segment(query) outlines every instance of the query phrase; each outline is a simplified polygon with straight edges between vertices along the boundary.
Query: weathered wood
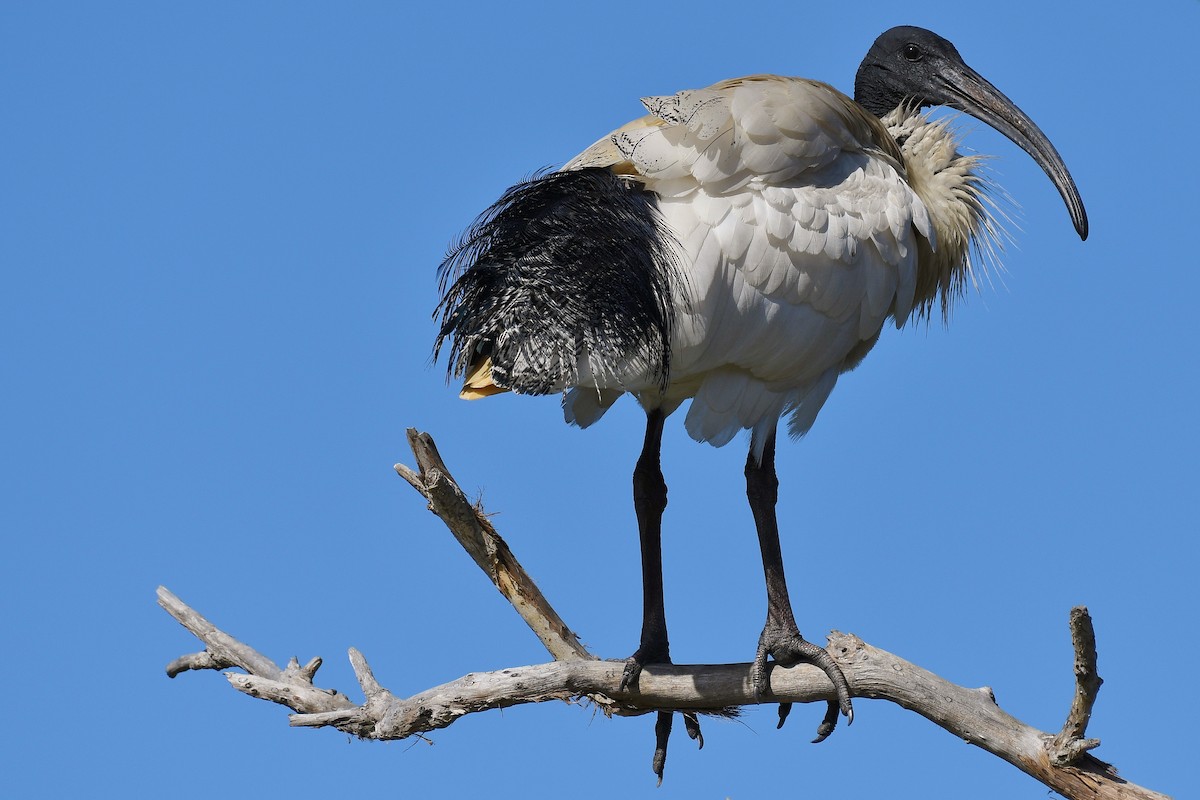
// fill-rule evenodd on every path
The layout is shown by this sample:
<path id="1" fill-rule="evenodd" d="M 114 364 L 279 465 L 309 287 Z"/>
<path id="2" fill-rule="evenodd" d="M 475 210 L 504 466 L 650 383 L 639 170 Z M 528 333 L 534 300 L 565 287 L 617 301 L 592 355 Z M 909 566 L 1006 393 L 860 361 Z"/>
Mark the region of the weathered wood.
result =
<path id="1" fill-rule="evenodd" d="M 1084 606 L 1071 609 L 1069 621 L 1075 655 L 1074 671 L 1076 679 L 1076 688 L 1066 722 L 1050 746 L 1052 760 L 1059 764 L 1070 764 L 1086 752 L 1099 746 L 1101 740 L 1085 738 L 1086 730 L 1100 688 L 1103 682 L 1098 673 L 1097 666 L 1098 659 L 1094 629 L 1090 615 Z"/>
<path id="2" fill-rule="evenodd" d="M 270 678 L 276 677 L 283 672 L 270 660 L 253 649 L 221 631 L 163 587 L 159 587 L 157 594 L 158 604 L 166 610 L 194 635 L 206 644 L 206 650 L 201 653 L 186 655 L 172 661 L 167 668 L 168 677 L 174 678 L 183 671 L 197 669 L 223 669 L 235 666 L 243 669 L 250 673 Z"/>
<path id="3" fill-rule="evenodd" d="M 431 437 L 410 428 L 407 432 L 409 442 L 417 461 L 419 472 L 415 472 L 401 464 L 395 465 L 395 470 L 429 501 L 429 509 L 444 522 L 457 540 L 510 603 L 556 660 L 595 659 L 556 612 L 511 552 L 507 544 L 496 531 L 480 507 L 469 502 L 443 462 Z"/>
<path id="4" fill-rule="evenodd" d="M 634 715 L 658 711 L 683 711 L 688 734 L 699 736 L 696 713 L 731 714 L 735 707 L 760 703 L 829 702 L 835 691 L 823 671 L 809 665 L 770 668 L 768 693 L 758 697 L 753 690 L 750 664 L 646 666 L 634 691 L 619 690 L 624 661 L 600 661 L 586 650 L 537 589 L 478 506 L 471 505 L 451 477 L 430 437 L 410 430 L 409 437 L 420 471 L 397 465 L 396 470 L 428 500 L 431 507 L 539 637 L 555 662 L 469 675 L 403 699 L 392 694 L 378 682 L 362 654 L 352 648 L 349 655 L 366 702 L 358 706 L 338 691 L 315 688 L 312 680 L 321 660 L 317 658 L 302 667 L 294 659 L 285 669 L 220 630 L 164 588 L 159 588 L 159 603 L 205 644 L 206 651 L 174 660 L 167 670 L 172 677 L 185 669 L 243 668 L 247 674 L 226 673 L 231 684 L 242 692 L 293 708 L 293 727 L 331 727 L 365 739 L 399 739 L 443 728 L 470 713 L 550 700 L 595 702 L 608 715 Z M 1000 709 L 989 689 L 960 687 L 895 655 L 869 645 L 851 634 L 832 633 L 827 649 L 847 678 L 853 696 L 889 701 L 920 714 L 957 737 L 1002 758 L 1070 800 L 1167 800 L 1166 796 L 1125 781 L 1110 766 L 1086 753 L 1100 742 L 1083 738 L 1101 680 L 1096 672 L 1095 634 L 1086 610 L 1072 609 L 1070 623 L 1075 648 L 1076 694 L 1065 726 L 1056 736 L 1029 726 Z"/>
<path id="5" fill-rule="evenodd" d="M 230 683 L 244 693 L 280 704 L 302 713 L 356 709 L 358 705 L 335 690 L 319 689 L 313 685 L 313 678 L 322 661 L 317 657 L 301 668 L 294 658 L 286 669 L 281 669 L 271 660 L 218 628 L 164 587 L 159 586 L 157 592 L 158 604 L 206 645 L 206 651 L 181 657 L 169 663 L 166 672 L 172 678 L 186 670 L 207 669 L 222 670 L 237 666 L 248 674 L 225 673 Z"/>

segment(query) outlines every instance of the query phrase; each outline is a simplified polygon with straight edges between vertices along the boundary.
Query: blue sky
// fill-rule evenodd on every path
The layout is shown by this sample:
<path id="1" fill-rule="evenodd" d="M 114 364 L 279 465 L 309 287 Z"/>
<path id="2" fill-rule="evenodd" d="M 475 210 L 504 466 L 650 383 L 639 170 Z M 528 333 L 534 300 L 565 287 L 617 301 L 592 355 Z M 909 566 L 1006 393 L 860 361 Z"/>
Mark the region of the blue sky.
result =
<path id="1" fill-rule="evenodd" d="M 436 267 L 449 241 L 513 181 L 570 156 L 641 111 L 638 99 L 759 71 L 807 75 L 850 91 L 855 67 L 876 35 L 896 23 L 932 27 L 1038 122 L 1070 165 L 1091 215 L 1091 238 L 1081 244 L 1052 185 L 1023 151 L 970 120 L 969 147 L 999 156 L 994 170 L 1023 210 L 1002 276 L 960 305 L 951 322 L 889 332 L 860 369 L 843 379 L 808 438 L 780 447 L 781 528 L 798 621 L 810 638 L 844 629 L 966 686 L 992 685 L 1003 708 L 1031 724 L 1057 731 L 1073 691 L 1067 609 L 1087 603 L 1096 618 L 1104 685 L 1090 731 L 1130 780 L 1184 797 L 1198 788 L 1179 750 L 1198 708 L 1182 674 L 1196 661 L 1197 353 L 1191 322 L 1200 281 L 1186 228 L 1198 216 L 1194 40 L 1200 4 L 1183 1 L 1117 13 L 1089 4 L 853 4 L 810 9 L 799 3 L 422 4 L 5 4 L 0 12 L 5 142 L 0 197 L 0 356 L 4 379 L 0 677 L 10 689 L 4 772 L 12 796 L 127 795 L 401 796 L 760 797 L 775 793 L 905 797 L 1045 797 L 1043 786 L 915 716 L 879 702 L 859 701 L 856 722 L 819 746 L 807 744 L 822 709 L 802 706 L 781 733 L 768 706 L 707 727 L 703 753 L 678 734 L 661 790 L 649 770 L 652 719 L 611 720 L 560 703 L 474 716 L 420 743 L 358 743 L 332 731 L 289 730 L 285 710 L 235 694 L 215 672 L 165 679 L 163 665 L 197 644 L 153 603 L 159 583 L 276 661 L 324 656 L 318 684 L 355 692 L 345 649 L 361 648 L 383 684 L 405 695 L 474 671 L 545 661 L 544 651 L 390 465 L 409 460 L 404 429 L 430 430 L 465 489 L 481 493 L 501 532 L 569 624 L 603 657 L 626 657 L 636 644 L 641 605 L 630 483 L 644 416 L 627 400 L 588 432 L 565 427 L 555 398 L 460 402 L 430 358 Z M 760 566 L 742 482 L 743 440 L 720 450 L 691 443 L 674 417 L 665 435 L 667 608 L 676 662 L 748 661 L 764 616 Z"/>

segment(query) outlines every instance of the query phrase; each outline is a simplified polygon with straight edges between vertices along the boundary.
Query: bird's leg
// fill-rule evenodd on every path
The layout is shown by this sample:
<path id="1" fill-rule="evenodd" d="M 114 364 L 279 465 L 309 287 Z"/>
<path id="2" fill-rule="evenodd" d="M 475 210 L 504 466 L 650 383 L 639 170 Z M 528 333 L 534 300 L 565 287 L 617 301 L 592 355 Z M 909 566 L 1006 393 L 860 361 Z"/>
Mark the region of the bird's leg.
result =
<path id="1" fill-rule="evenodd" d="M 661 440 L 665 417 L 661 410 L 649 410 L 644 445 L 633 475 L 634 506 L 639 528 L 643 584 L 643 625 L 638 649 L 626 662 L 620 685 L 622 691 L 636 686 L 644 664 L 671 663 L 665 616 L 662 572 L 661 521 L 667 502 L 667 488 L 660 467 Z M 655 728 L 656 746 L 651 765 L 661 785 L 666 758 L 667 744 L 672 726 L 672 712 L 658 712 Z M 698 723 L 694 715 L 684 717 L 688 735 L 704 746 Z"/>
<path id="2" fill-rule="evenodd" d="M 644 445 L 633 475 L 634 506 L 638 523 L 641 554 L 643 593 L 643 620 L 639 648 L 627 661 L 620 685 L 622 690 L 635 686 L 643 666 L 650 663 L 670 663 L 663 593 L 661 535 L 661 519 L 667 503 L 667 488 L 660 468 L 660 452 L 662 432 L 665 418 L 661 410 L 649 411 Z"/>
<path id="3" fill-rule="evenodd" d="M 848 684 L 841 670 L 828 652 L 801 637 L 795 622 L 785 578 L 775 510 L 778 494 L 778 483 L 774 463 L 776 434 L 773 429 L 768 435 L 761 460 L 755 459 L 753 444 L 746 463 L 747 495 L 758 533 L 767 590 L 767 620 L 761 635 L 752 671 L 752 680 L 755 692 L 761 697 L 769 691 L 767 657 L 772 656 L 777 664 L 785 666 L 806 662 L 816 665 L 826 673 L 833 684 L 837 697 L 836 705 L 831 701 L 829 710 L 819 728 L 816 741 L 821 741 L 833 731 L 839 710 L 852 722 L 853 713 Z M 791 708 L 780 707 L 780 726 Z"/>

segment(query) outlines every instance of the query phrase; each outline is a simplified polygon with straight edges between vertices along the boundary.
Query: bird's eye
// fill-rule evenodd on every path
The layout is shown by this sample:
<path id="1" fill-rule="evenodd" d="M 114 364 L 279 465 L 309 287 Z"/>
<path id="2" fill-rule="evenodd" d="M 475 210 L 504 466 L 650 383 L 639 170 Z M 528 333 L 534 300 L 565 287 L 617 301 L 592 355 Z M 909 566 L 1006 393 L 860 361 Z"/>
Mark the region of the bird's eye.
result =
<path id="1" fill-rule="evenodd" d="M 916 44 L 906 44 L 902 50 L 902 54 L 907 61 L 915 62 L 921 60 L 923 53 L 921 49 Z"/>

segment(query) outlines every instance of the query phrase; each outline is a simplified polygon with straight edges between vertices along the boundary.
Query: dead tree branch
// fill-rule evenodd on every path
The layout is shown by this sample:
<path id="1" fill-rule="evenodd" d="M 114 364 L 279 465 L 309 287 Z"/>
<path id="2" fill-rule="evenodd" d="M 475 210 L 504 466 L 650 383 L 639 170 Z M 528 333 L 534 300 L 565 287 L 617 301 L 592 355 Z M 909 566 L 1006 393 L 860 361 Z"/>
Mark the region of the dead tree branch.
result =
<path id="1" fill-rule="evenodd" d="M 1097 654 L 1095 634 L 1090 615 L 1084 606 L 1071 609 L 1069 621 L 1075 654 L 1074 670 L 1076 679 L 1076 689 L 1067 719 L 1062 730 L 1055 738 L 1050 747 L 1052 760 L 1057 764 L 1069 764 L 1076 760 L 1079 755 L 1100 745 L 1100 739 L 1085 738 L 1086 728 L 1102 682 L 1097 670 Z"/>
<path id="2" fill-rule="evenodd" d="M 634 715 L 657 711 L 683 711 L 690 735 L 696 713 L 728 714 L 737 706 L 760 703 L 827 702 L 835 693 L 823 671 L 808 665 L 770 669 L 770 694 L 759 698 L 753 691 L 749 664 L 647 666 L 634 690 L 619 690 L 624 661 L 601 661 L 587 651 L 542 595 L 477 505 L 471 504 L 451 476 L 429 436 L 409 430 L 418 471 L 397 464 L 396 471 L 418 490 L 480 567 L 518 611 L 556 661 L 469 675 L 406 698 L 395 696 L 377 681 L 363 655 L 352 648 L 349 655 L 365 701 L 358 705 L 337 690 L 317 688 L 312 681 L 321 662 L 315 658 L 303 667 L 294 659 L 284 668 L 220 630 L 163 587 L 158 590 L 158 603 L 205 644 L 205 651 L 176 659 L 166 668 L 170 678 L 188 669 L 243 669 L 244 673 L 225 673 L 237 690 L 293 708 L 292 726 L 331 727 L 365 739 L 401 739 L 445 727 L 468 713 L 550 700 L 595 702 L 606 714 Z M 1167 800 L 1165 796 L 1123 780 L 1112 767 L 1089 754 L 1100 742 L 1084 736 L 1101 681 L 1096 671 L 1095 635 L 1086 608 L 1071 610 L 1077 688 L 1066 724 L 1057 735 L 1028 726 L 1000 709 L 989 689 L 959 687 L 897 656 L 867 644 L 852 634 L 831 633 L 827 649 L 846 675 L 853 696 L 886 700 L 922 715 L 950 733 L 1002 758 L 1070 800 Z"/>
<path id="3" fill-rule="evenodd" d="M 429 509 L 445 523 L 457 540 L 513 606 L 556 660 L 594 659 L 550 605 L 493 527 L 481 507 L 471 504 L 450 474 L 429 435 L 409 429 L 407 435 L 417 461 L 419 472 L 415 472 L 402 464 L 395 464 L 396 471 L 429 501 Z"/>

